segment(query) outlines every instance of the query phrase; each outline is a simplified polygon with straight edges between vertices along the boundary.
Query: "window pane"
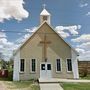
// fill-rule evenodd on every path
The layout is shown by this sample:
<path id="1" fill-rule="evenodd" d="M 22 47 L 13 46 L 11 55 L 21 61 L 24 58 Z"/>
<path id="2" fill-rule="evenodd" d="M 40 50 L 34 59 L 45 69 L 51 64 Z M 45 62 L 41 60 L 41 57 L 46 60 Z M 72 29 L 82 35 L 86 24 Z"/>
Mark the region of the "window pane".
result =
<path id="1" fill-rule="evenodd" d="M 47 70 L 51 70 L 51 64 L 47 64 Z"/>
<path id="2" fill-rule="evenodd" d="M 45 64 L 41 64 L 41 70 L 45 70 Z"/>
<path id="3" fill-rule="evenodd" d="M 35 72 L 35 66 L 36 68 L 35 63 L 35 59 L 32 59 L 32 71 Z"/>
<path id="4" fill-rule="evenodd" d="M 60 59 L 57 59 L 57 71 L 61 71 L 61 66 Z"/>
<path id="5" fill-rule="evenodd" d="M 67 61 L 68 71 L 72 71 L 72 64 L 71 59 L 67 59 Z"/>
<path id="6" fill-rule="evenodd" d="M 24 72 L 24 59 L 21 59 L 20 66 L 20 71 Z"/>

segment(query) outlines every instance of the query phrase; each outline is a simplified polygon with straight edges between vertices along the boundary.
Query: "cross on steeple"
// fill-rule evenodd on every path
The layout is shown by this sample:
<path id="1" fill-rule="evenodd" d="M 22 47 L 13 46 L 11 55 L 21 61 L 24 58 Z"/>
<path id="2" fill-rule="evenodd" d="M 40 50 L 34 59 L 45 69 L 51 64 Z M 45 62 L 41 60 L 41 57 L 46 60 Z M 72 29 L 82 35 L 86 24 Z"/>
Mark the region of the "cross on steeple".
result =
<path id="1" fill-rule="evenodd" d="M 45 20 L 49 25 L 50 23 L 51 19 L 50 21 L 51 15 L 46 9 L 46 4 L 41 5 L 43 6 L 43 9 L 41 13 L 40 14 L 40 24 L 42 24 Z"/>
<path id="2" fill-rule="evenodd" d="M 46 4 L 43 4 L 43 9 L 47 8 L 46 7 Z"/>

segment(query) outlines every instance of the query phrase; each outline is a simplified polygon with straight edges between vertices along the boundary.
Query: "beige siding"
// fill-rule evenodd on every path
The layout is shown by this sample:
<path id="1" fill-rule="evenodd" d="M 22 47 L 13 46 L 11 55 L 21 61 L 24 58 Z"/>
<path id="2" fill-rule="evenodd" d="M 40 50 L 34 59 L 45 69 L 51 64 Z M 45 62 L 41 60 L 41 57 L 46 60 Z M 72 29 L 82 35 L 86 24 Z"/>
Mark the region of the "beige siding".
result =
<path id="1" fill-rule="evenodd" d="M 43 26 L 42 24 L 42 26 L 28 41 L 21 47 L 20 52 L 20 57 L 25 59 L 26 63 L 25 72 L 24 74 L 20 74 L 20 76 L 21 80 L 35 78 L 39 78 L 40 76 L 40 62 L 43 62 L 44 61 L 43 56 L 43 45 L 39 43 L 41 42 L 39 41 L 43 41 L 44 39 L 44 33 L 48 33 L 46 34 L 47 38 L 47 41 L 49 41 L 52 43 L 47 45 L 48 46 L 47 51 L 47 56 L 48 62 L 52 63 L 52 76 L 58 78 L 56 77 L 61 78 L 73 78 L 73 73 L 67 73 L 66 62 L 66 58 L 71 58 L 71 48 L 56 34 L 45 22 Z M 30 70 L 30 61 L 33 57 L 34 58 L 37 60 L 37 69 L 36 73 L 31 73 Z M 56 73 L 56 59 L 58 58 L 62 59 L 62 72 L 60 73 Z"/>

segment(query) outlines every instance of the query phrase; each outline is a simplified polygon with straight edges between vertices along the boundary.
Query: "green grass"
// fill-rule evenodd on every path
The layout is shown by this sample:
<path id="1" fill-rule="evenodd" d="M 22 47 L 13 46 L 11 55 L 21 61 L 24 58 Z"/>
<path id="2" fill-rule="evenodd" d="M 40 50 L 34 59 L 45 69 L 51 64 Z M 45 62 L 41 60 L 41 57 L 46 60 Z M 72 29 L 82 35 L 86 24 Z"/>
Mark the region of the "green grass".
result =
<path id="1" fill-rule="evenodd" d="M 8 90 L 40 90 L 40 88 L 38 84 L 38 83 L 35 82 L 31 80 L 32 81 L 21 81 L 17 82 L 9 81 L 4 81 L 4 83 L 6 86 Z"/>
<path id="2" fill-rule="evenodd" d="M 9 81 L 9 78 L 6 78 L 0 77 L 0 81 Z"/>
<path id="3" fill-rule="evenodd" d="M 60 83 L 60 84 L 63 88 L 65 90 L 90 90 L 90 83 Z"/>
<path id="4" fill-rule="evenodd" d="M 87 77 L 80 77 L 80 79 L 83 79 L 90 80 L 90 75 L 85 76 Z"/>

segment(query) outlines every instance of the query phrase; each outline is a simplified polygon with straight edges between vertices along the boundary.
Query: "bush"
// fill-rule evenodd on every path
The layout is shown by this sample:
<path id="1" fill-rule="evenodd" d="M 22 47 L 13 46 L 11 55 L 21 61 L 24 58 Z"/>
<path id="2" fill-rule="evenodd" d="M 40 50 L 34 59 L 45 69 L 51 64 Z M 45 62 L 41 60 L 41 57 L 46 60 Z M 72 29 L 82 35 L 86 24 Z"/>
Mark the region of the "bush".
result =
<path id="1" fill-rule="evenodd" d="M 86 77 L 88 73 L 88 72 L 87 68 L 84 68 L 81 73 L 81 77 Z"/>
<path id="2" fill-rule="evenodd" d="M 11 81 L 13 80 L 13 71 L 10 71 L 8 74 L 8 80 Z"/>

